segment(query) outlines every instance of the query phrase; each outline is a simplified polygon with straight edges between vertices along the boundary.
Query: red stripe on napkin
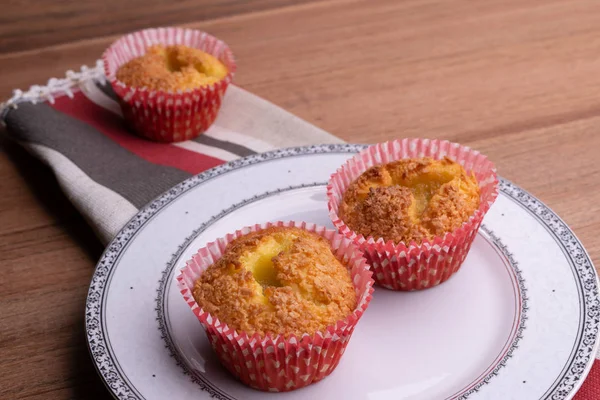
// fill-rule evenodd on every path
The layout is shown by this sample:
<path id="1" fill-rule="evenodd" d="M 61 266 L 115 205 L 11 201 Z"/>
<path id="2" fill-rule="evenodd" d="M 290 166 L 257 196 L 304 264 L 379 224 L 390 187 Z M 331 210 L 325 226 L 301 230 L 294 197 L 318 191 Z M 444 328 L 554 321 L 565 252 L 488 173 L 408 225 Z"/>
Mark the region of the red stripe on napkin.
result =
<path id="1" fill-rule="evenodd" d="M 152 142 L 135 136 L 127 131 L 122 119 L 114 114 L 90 101 L 81 92 L 77 92 L 74 99 L 64 96 L 57 98 L 52 107 L 79 120 L 88 123 L 123 147 L 140 157 L 155 164 L 173 167 L 190 173 L 195 174 L 224 163 L 224 161 L 207 155 L 198 153 L 168 144 Z"/>

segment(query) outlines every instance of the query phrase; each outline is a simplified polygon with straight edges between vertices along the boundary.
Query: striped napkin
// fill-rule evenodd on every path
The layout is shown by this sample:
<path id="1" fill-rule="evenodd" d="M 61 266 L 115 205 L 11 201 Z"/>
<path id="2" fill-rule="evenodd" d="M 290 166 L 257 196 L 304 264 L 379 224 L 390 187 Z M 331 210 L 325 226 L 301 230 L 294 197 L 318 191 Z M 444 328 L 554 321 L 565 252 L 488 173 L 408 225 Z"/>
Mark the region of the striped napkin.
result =
<path id="1" fill-rule="evenodd" d="M 34 86 L 26 92 L 16 90 L 13 97 L 1 107 L 0 119 L 6 124 L 9 136 L 47 164 L 54 172 L 61 187 L 75 206 L 86 218 L 104 244 L 108 243 L 127 221 L 144 205 L 182 180 L 223 163 L 242 157 L 279 148 L 324 143 L 340 143 L 341 140 L 270 103 L 234 85 L 229 86 L 216 122 L 207 132 L 193 140 L 171 144 L 157 143 L 133 136 L 124 127 L 120 108 L 110 85 L 105 79 L 101 62 L 91 69 L 84 67 L 79 73 L 68 72 L 66 79 L 50 79 L 46 86 Z"/>
<path id="2" fill-rule="evenodd" d="M 230 84 L 216 122 L 206 133 L 191 141 L 170 144 L 156 143 L 135 137 L 125 130 L 120 109 L 110 86 L 104 78 L 102 65 L 99 61 L 94 69 L 83 67 L 79 73 L 68 71 L 66 79 L 49 79 L 47 86 L 34 86 L 25 92 L 16 90 L 12 98 L 0 106 L 0 120 L 6 125 L 8 135 L 48 165 L 54 172 L 61 187 L 75 206 L 86 218 L 105 245 L 141 207 L 174 185 L 191 176 L 223 163 L 241 157 L 278 148 L 325 143 L 341 143 L 339 139 L 270 103 Z M 600 361 L 597 360 L 579 392 L 575 395 L 574 400 L 589 400 L 600 399 Z"/>

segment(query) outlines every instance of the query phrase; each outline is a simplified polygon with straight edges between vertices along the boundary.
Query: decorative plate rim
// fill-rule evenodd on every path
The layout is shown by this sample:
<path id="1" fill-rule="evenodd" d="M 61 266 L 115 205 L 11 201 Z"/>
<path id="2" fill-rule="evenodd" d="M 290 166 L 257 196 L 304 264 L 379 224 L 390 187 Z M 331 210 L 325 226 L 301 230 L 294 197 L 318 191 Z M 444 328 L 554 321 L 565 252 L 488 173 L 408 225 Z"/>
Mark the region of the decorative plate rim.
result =
<path id="1" fill-rule="evenodd" d="M 105 321 L 102 307 L 113 270 L 121 255 L 144 225 L 150 221 L 165 207 L 187 191 L 217 176 L 251 165 L 269 160 L 313 154 L 345 153 L 350 154 L 364 149 L 367 145 L 349 144 L 330 144 L 287 148 L 249 156 L 226 163 L 189 178 L 162 194 L 142 208 L 119 232 L 106 248 L 98 263 L 91 281 L 86 302 L 86 311 L 85 324 L 88 347 L 95 366 L 104 383 L 112 395 L 118 399 L 134 400 L 143 398 L 137 389 L 123 378 L 116 358 L 111 354 L 105 328 Z M 562 219 L 539 200 L 524 190 L 504 179 L 500 179 L 500 191 L 536 217 L 561 246 L 571 265 L 576 278 L 579 294 L 583 304 L 583 323 L 578 336 L 577 346 L 561 376 L 542 398 L 556 400 L 568 398 L 583 382 L 582 376 L 587 374 L 592 365 L 599 342 L 600 314 L 600 301 L 598 276 L 591 260 L 582 244 Z"/>

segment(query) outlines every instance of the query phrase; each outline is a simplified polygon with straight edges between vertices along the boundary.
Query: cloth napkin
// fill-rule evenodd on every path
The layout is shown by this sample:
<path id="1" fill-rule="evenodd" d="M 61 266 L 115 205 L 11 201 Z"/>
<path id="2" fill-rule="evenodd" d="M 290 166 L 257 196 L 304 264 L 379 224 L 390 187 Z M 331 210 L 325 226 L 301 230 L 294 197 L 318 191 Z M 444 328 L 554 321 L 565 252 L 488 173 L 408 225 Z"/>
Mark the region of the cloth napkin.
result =
<path id="1" fill-rule="evenodd" d="M 207 132 L 194 140 L 171 144 L 155 143 L 131 135 L 124 127 L 120 109 L 112 89 L 105 79 L 101 61 L 93 68 L 83 67 L 80 72 L 68 71 L 65 79 L 50 79 L 46 86 L 33 86 L 26 91 L 15 90 L 13 98 L 0 105 L 0 121 L 6 124 L 8 135 L 48 165 L 54 172 L 60 185 L 70 200 L 88 221 L 104 244 L 108 243 L 127 221 L 144 205 L 174 185 L 195 174 L 236 158 L 284 147 L 329 143 L 342 143 L 340 139 L 308 123 L 272 104 L 234 85 L 228 88 L 217 120 Z M 600 360 L 596 360 L 588 377 L 574 399 L 579 400 L 600 399 Z"/>
<path id="2" fill-rule="evenodd" d="M 191 176 L 233 159 L 280 148 L 325 143 L 341 143 L 341 140 L 270 103 L 234 85 L 228 88 L 216 121 L 207 132 L 193 140 L 170 144 L 157 143 L 133 136 L 124 127 L 120 108 L 111 87 L 106 81 L 100 60 L 94 69 L 83 67 L 80 73 L 68 72 L 66 79 L 50 79 L 46 86 L 34 86 L 25 92 L 17 90 L 14 96 L 3 107 L 0 116 L 6 125 L 9 136 L 47 164 L 54 172 L 60 185 L 70 200 L 89 222 L 105 245 L 141 207 L 174 185 Z"/>

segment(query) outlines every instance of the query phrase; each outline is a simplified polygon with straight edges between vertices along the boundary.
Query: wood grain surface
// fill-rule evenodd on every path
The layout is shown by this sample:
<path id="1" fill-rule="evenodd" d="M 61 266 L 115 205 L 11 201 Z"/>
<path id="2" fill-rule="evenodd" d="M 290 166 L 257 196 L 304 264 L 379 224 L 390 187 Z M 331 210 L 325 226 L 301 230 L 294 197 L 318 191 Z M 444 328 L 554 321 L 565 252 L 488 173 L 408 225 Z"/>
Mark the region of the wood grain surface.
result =
<path id="1" fill-rule="evenodd" d="M 409 136 L 450 139 L 480 149 L 496 163 L 500 174 L 533 193 L 563 217 L 581 239 L 596 264 L 600 266 L 600 242 L 596 237 L 600 229 L 600 165 L 596 157 L 600 148 L 600 3 L 595 0 L 505 0 L 474 2 L 465 0 L 345 1 L 324 0 L 297 4 L 263 0 L 248 2 L 217 1 L 195 8 L 196 2 L 132 1 L 124 8 L 113 7 L 117 2 L 44 1 L 11 1 L 0 17 L 0 98 L 8 98 L 11 89 L 44 83 L 47 79 L 95 61 L 110 42 L 121 33 L 148 25 L 175 24 L 206 30 L 228 42 L 239 62 L 236 83 L 349 142 L 375 142 Z M 89 228 L 65 198 L 48 170 L 12 143 L 0 141 L 0 399 L 83 399 L 108 398 L 87 353 L 83 323 L 86 292 L 93 269 L 102 249 Z"/>

